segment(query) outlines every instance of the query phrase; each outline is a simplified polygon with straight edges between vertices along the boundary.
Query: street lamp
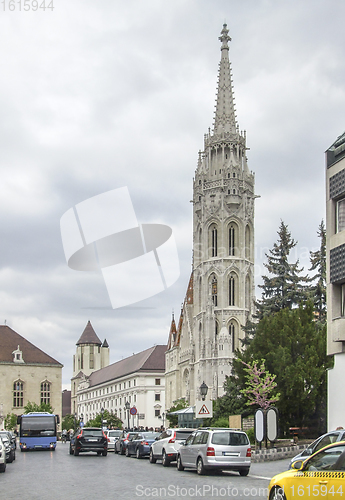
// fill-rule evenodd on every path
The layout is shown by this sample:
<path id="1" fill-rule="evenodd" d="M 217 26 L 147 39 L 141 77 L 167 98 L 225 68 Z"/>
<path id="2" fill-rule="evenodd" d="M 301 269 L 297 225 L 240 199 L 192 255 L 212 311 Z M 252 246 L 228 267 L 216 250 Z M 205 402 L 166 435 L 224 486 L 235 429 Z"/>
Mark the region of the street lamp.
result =
<path id="1" fill-rule="evenodd" d="M 103 415 L 104 409 L 105 408 L 101 407 L 101 427 L 103 430 Z"/>
<path id="2" fill-rule="evenodd" d="M 127 410 L 128 426 L 128 430 L 130 426 L 129 421 L 129 415 L 130 405 L 129 401 L 126 401 L 125 406 L 125 410 Z"/>
<path id="3" fill-rule="evenodd" d="M 200 387 L 200 393 L 203 401 L 205 401 L 206 396 L 208 391 L 208 387 L 204 381 L 203 382 Z"/>
<path id="4" fill-rule="evenodd" d="M 74 432 L 76 432 L 76 423 L 77 415 L 78 414 L 74 413 Z"/>
<path id="5" fill-rule="evenodd" d="M 162 421 L 163 431 L 164 429 L 164 424 L 165 414 L 163 411 L 162 416 Z"/>
<path id="6" fill-rule="evenodd" d="M 80 417 L 80 425 L 79 423 L 80 427 L 83 427 L 84 423 L 83 422 L 83 414 L 81 414 Z"/>

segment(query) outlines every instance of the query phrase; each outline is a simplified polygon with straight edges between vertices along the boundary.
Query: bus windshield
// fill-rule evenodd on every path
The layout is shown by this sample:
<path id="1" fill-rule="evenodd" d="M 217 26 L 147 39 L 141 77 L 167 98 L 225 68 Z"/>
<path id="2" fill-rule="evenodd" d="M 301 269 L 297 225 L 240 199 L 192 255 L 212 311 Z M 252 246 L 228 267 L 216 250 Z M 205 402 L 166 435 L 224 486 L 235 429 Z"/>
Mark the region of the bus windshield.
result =
<path id="1" fill-rule="evenodd" d="M 52 436 L 56 436 L 56 423 L 54 415 L 49 415 L 45 416 L 23 416 L 21 420 L 20 432 L 20 436 L 27 437 Z"/>

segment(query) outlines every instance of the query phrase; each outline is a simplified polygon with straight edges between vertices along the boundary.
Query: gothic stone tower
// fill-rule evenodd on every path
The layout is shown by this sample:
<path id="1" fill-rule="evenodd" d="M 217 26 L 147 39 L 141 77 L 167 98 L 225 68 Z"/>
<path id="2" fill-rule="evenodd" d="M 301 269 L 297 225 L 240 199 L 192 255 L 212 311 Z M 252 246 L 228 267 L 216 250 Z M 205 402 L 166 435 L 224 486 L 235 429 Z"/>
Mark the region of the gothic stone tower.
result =
<path id="1" fill-rule="evenodd" d="M 246 154 L 246 134 L 239 131 L 235 113 L 228 43 L 231 39 L 225 23 L 220 36 L 221 48 L 216 106 L 213 130 L 204 136 L 204 151 L 200 152 L 193 187 L 193 270 L 177 329 L 173 319 L 171 327 L 166 358 L 166 407 L 179 397 L 186 397 L 192 405 L 200 397 L 199 388 L 204 380 L 209 388 L 208 397 L 213 399 L 223 394 L 225 377 L 230 371 L 235 349 L 241 347 L 240 339 L 245 335 L 242 328 L 251 317 L 253 310 L 254 286 L 254 174 L 248 170 Z"/>

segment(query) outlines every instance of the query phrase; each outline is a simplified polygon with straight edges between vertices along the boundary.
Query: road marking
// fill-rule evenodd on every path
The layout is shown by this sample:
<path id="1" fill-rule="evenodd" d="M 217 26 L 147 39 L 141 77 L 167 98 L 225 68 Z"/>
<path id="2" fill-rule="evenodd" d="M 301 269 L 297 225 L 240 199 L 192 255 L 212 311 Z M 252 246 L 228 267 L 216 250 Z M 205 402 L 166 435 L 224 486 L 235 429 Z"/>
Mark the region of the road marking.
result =
<path id="1" fill-rule="evenodd" d="M 273 478 L 271 477 L 257 476 L 255 475 L 249 474 L 250 477 L 258 479 L 270 480 Z"/>

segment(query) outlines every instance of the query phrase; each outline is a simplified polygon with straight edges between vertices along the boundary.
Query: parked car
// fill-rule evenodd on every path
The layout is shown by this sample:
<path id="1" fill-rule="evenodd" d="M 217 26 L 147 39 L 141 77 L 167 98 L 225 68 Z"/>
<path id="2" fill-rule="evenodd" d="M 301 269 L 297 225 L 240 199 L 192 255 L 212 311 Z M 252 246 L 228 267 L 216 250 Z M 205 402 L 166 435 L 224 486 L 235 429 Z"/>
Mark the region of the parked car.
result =
<path id="1" fill-rule="evenodd" d="M 182 445 L 195 429 L 183 428 L 168 428 L 160 434 L 158 438 L 152 443 L 150 453 L 150 463 L 156 463 L 157 459 L 162 460 L 162 465 L 166 467 L 170 465 L 170 463 L 176 461 L 178 451 Z"/>
<path id="2" fill-rule="evenodd" d="M 151 445 L 160 434 L 159 432 L 140 432 L 133 436 L 131 440 L 129 440 L 127 444 L 125 453 L 127 457 L 134 455 L 139 459 L 145 456 L 149 456 L 150 452 Z"/>
<path id="3" fill-rule="evenodd" d="M 8 463 L 12 463 L 15 459 L 15 445 L 9 432 L 4 430 L 5 431 L 0 431 L 0 436 L 5 447 L 6 453 L 6 462 Z"/>
<path id="4" fill-rule="evenodd" d="M 296 498 L 341 498 L 343 494 L 345 485 L 345 442 L 341 441 L 327 446 L 321 449 L 303 461 L 301 458 L 294 462 L 292 469 L 274 476 L 271 480 L 269 486 L 269 500 L 296 500 Z"/>
<path id="5" fill-rule="evenodd" d="M 108 439 L 101 428 L 91 427 L 84 427 L 77 430 L 77 432 L 72 436 L 70 440 L 70 444 L 69 453 L 78 456 L 82 452 L 95 452 L 99 455 L 107 456 L 108 444 Z"/>
<path id="6" fill-rule="evenodd" d="M 114 451 L 115 449 L 115 442 L 120 438 L 122 434 L 122 430 L 104 430 L 104 432 L 108 439 L 108 451 Z"/>
<path id="7" fill-rule="evenodd" d="M 310 444 L 307 447 L 307 448 L 295 456 L 290 460 L 289 468 L 291 469 L 293 463 L 299 459 L 303 459 L 303 460 L 307 458 L 314 453 L 328 445 L 337 442 L 345 440 L 345 429 L 338 430 L 334 430 L 322 435 Z"/>
<path id="8" fill-rule="evenodd" d="M 6 450 L 5 446 L 2 441 L 1 437 L 0 436 L 0 472 L 5 472 L 6 468 Z"/>
<path id="9" fill-rule="evenodd" d="M 138 433 L 137 431 L 133 432 L 123 431 L 122 435 L 115 443 L 115 453 L 119 453 L 123 456 L 125 454 L 128 441 L 133 438 L 133 436 L 137 434 Z"/>
<path id="10" fill-rule="evenodd" d="M 207 428 L 194 431 L 181 446 L 178 452 L 177 459 L 177 468 L 180 472 L 186 468 L 192 468 L 196 469 L 198 474 L 205 474 L 207 470 L 229 470 L 238 471 L 241 476 L 247 476 L 249 472 L 251 463 L 251 447 L 248 437 L 244 431 L 238 431 L 228 428 Z"/>

